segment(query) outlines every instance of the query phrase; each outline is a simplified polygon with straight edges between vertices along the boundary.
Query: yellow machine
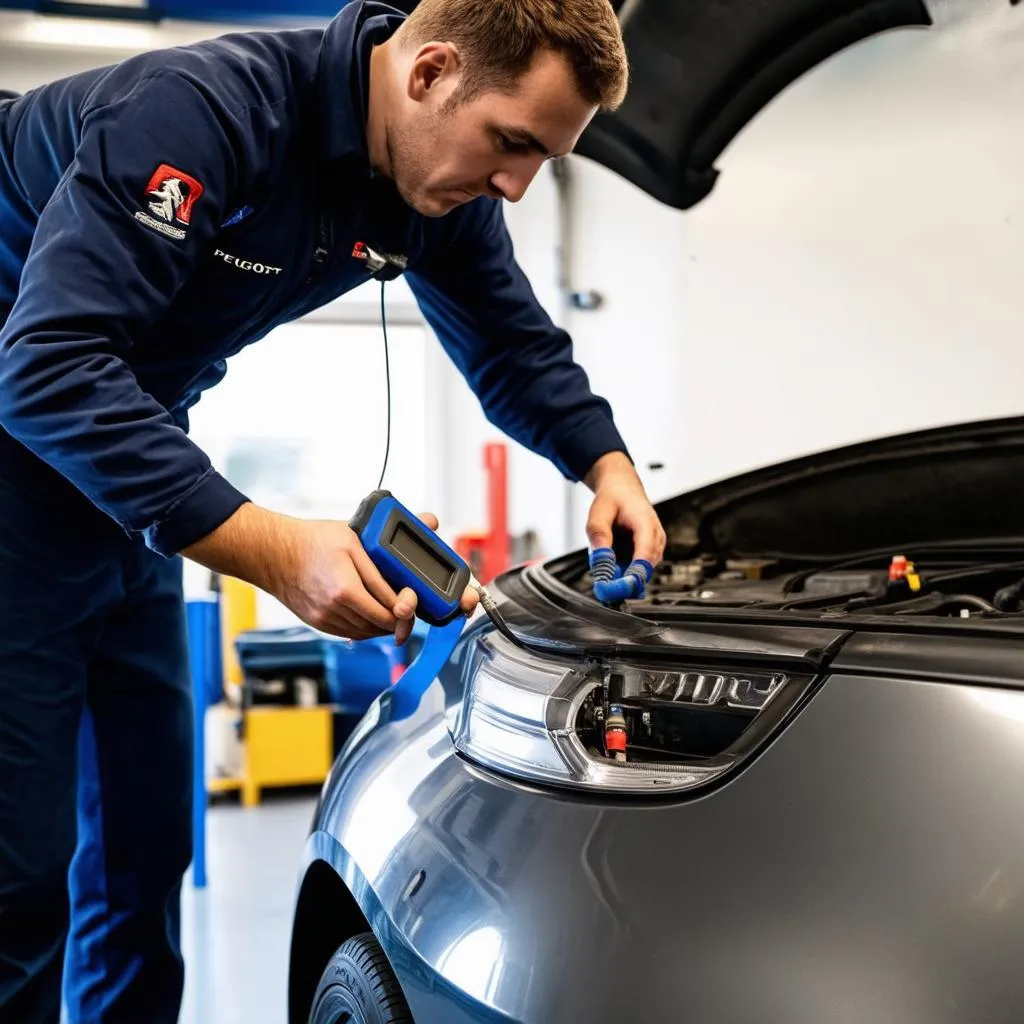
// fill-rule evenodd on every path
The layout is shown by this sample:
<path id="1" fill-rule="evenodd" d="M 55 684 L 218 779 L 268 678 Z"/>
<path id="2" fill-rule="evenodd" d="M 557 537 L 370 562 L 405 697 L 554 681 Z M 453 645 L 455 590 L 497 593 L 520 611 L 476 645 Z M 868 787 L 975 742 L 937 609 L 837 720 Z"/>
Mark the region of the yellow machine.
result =
<path id="1" fill-rule="evenodd" d="M 273 706 L 246 707 L 243 698 L 244 676 L 235 648 L 235 641 L 240 633 L 258 627 L 256 589 L 249 584 L 231 577 L 222 577 L 220 582 L 222 651 L 225 690 L 229 702 L 208 708 L 208 725 L 213 731 L 232 732 L 240 725 L 241 749 L 232 773 L 207 778 L 207 788 L 210 793 L 240 790 L 243 805 L 249 807 L 259 804 L 261 790 L 265 787 L 320 784 L 325 779 L 333 761 L 333 713 L 329 704 L 309 707 Z"/>

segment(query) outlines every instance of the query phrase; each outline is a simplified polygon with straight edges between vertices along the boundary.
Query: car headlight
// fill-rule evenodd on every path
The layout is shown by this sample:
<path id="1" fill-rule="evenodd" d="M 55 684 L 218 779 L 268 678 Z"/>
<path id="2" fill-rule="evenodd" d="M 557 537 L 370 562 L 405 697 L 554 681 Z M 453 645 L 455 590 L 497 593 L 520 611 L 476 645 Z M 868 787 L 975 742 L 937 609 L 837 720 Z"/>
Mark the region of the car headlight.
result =
<path id="1" fill-rule="evenodd" d="M 515 778 L 552 785 L 614 792 L 671 791 L 687 790 L 713 780 L 752 752 L 781 720 L 813 678 L 807 672 L 733 669 L 709 666 L 669 666 L 612 662 L 576 662 L 532 655 L 490 635 L 481 645 L 482 651 L 467 668 L 467 681 L 463 699 L 448 722 L 456 749 L 472 761 Z"/>

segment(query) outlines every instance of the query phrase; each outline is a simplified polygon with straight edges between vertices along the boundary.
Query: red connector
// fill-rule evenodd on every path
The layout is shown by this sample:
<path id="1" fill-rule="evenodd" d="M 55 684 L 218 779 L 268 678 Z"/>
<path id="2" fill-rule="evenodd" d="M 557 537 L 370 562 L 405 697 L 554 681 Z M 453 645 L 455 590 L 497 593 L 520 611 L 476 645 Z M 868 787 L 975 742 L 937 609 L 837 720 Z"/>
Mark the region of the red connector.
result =
<path id="1" fill-rule="evenodd" d="M 618 761 L 626 761 L 627 739 L 626 722 L 620 706 L 611 704 L 605 726 L 605 743 L 608 754 Z"/>

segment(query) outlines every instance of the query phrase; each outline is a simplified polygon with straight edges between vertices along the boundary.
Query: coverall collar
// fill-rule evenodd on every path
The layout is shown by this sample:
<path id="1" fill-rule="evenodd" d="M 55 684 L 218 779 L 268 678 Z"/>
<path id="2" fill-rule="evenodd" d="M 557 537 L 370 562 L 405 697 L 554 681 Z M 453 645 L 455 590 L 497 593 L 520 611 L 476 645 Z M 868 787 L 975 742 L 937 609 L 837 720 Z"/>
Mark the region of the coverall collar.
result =
<path id="1" fill-rule="evenodd" d="M 370 169 L 366 130 L 368 113 L 370 58 L 372 47 L 388 39 L 406 18 L 401 11 L 375 0 L 351 0 L 328 25 L 325 31 L 318 64 L 318 83 L 323 133 L 323 150 L 326 160 L 330 163 L 353 156 L 362 158 Z"/>

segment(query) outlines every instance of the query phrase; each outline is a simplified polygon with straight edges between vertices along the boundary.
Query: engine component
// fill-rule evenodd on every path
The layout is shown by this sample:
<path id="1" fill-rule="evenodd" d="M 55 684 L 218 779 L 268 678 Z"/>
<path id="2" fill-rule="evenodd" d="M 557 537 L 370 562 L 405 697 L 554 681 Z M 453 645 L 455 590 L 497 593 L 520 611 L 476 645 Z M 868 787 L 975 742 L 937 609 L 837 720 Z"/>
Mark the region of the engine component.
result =
<path id="1" fill-rule="evenodd" d="M 1024 579 L 1000 589 L 994 595 L 993 603 L 998 610 L 1011 613 L 1024 611 Z"/>
<path id="2" fill-rule="evenodd" d="M 803 592 L 809 595 L 830 596 L 839 596 L 857 593 L 880 593 L 884 590 L 887 577 L 886 572 L 867 570 L 841 570 L 837 571 L 823 571 L 810 576 L 804 581 Z"/>
<path id="3" fill-rule="evenodd" d="M 622 708 L 618 705 L 611 705 L 605 723 L 605 745 L 608 756 L 620 762 L 626 762 L 627 738 L 626 721 L 623 715 Z"/>
<path id="4" fill-rule="evenodd" d="M 701 561 L 696 560 L 678 563 L 662 562 L 655 570 L 655 581 L 658 588 L 669 590 L 681 590 L 693 588 L 699 586 L 705 578 L 705 564 Z"/>
<path id="5" fill-rule="evenodd" d="M 752 580 L 760 580 L 766 577 L 768 570 L 774 569 L 778 565 L 777 561 L 769 559 L 746 558 L 748 559 L 727 559 L 726 564 L 726 572 L 739 573 L 742 577 Z"/>
<path id="6" fill-rule="evenodd" d="M 791 613 L 795 616 L 881 614 L 972 618 L 1024 614 L 1024 561 L 1017 550 L 1007 551 L 1004 560 L 998 560 L 999 552 L 969 548 L 932 549 L 925 546 L 908 550 L 906 554 L 876 551 L 817 567 L 757 556 L 734 557 L 708 552 L 677 562 L 666 560 L 657 566 L 643 596 L 620 603 L 620 610 L 645 618 L 684 615 L 691 609 L 704 616 L 710 610 L 743 613 Z M 586 576 L 572 580 L 579 590 L 585 590 L 590 580 Z M 629 710 L 623 709 L 629 723 Z"/>
<path id="7" fill-rule="evenodd" d="M 921 589 L 920 577 L 913 562 L 909 561 L 904 555 L 893 555 L 888 572 L 889 582 L 896 583 L 906 582 L 912 591 L 916 592 Z"/>

